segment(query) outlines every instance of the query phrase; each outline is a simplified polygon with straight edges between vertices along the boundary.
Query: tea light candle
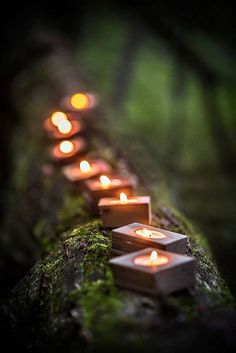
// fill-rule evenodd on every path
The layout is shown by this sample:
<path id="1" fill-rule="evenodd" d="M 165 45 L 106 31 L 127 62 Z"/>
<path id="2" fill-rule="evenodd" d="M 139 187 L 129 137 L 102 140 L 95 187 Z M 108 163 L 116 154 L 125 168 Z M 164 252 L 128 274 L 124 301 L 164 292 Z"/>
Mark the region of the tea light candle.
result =
<path id="1" fill-rule="evenodd" d="M 95 179 L 87 180 L 85 183 L 85 187 L 84 196 L 89 206 L 94 212 L 98 213 L 98 203 L 101 198 L 110 197 L 119 197 L 122 192 L 129 196 L 132 194 L 133 186 L 129 180 L 125 178 L 121 178 L 113 176 L 102 175 Z"/>
<path id="2" fill-rule="evenodd" d="M 51 132 L 55 130 L 58 126 L 60 122 L 67 120 L 68 120 L 68 115 L 61 111 L 56 111 L 58 112 L 55 112 L 49 117 L 44 121 L 44 127 L 47 132 Z"/>
<path id="3" fill-rule="evenodd" d="M 76 119 L 70 119 L 65 120 L 61 120 L 58 124 L 57 128 L 50 132 L 49 135 L 51 137 L 54 139 L 62 139 L 69 138 L 83 131 L 83 126 L 81 122 Z"/>
<path id="4" fill-rule="evenodd" d="M 51 152 L 51 157 L 54 161 L 69 162 L 74 158 L 84 151 L 86 146 L 85 141 L 81 138 L 79 139 L 64 140 L 54 146 Z"/>
<path id="5" fill-rule="evenodd" d="M 96 99 L 94 94 L 85 92 L 78 92 L 70 96 L 66 96 L 63 100 L 62 102 L 62 106 L 66 108 L 67 110 L 81 112 L 81 111 L 85 111 L 89 109 L 94 108 L 96 104 Z"/>
<path id="6" fill-rule="evenodd" d="M 166 264 L 170 261 L 169 260 L 168 256 L 162 255 L 160 254 L 158 255 L 157 251 L 154 250 L 150 253 L 152 254 L 148 254 L 136 257 L 134 260 L 134 263 L 139 266 L 161 266 Z"/>
<path id="7" fill-rule="evenodd" d="M 104 173 L 111 173 L 112 170 L 110 166 L 104 161 L 100 159 L 97 159 L 93 160 L 89 160 L 91 161 L 83 160 L 67 166 L 63 168 L 62 172 L 63 174 L 69 181 L 76 182 L 87 180 L 87 179 L 95 177 Z"/>
<path id="8" fill-rule="evenodd" d="M 112 233 L 112 247 L 117 250 L 121 252 L 130 252 L 148 247 L 151 247 L 177 253 L 185 254 L 186 250 L 187 240 L 188 237 L 185 235 L 154 227 L 147 225 L 135 222 L 113 230 Z"/>
<path id="9" fill-rule="evenodd" d="M 152 295 L 161 294 L 169 294 L 193 286 L 195 282 L 195 262 L 193 257 L 186 256 L 151 248 L 147 248 L 142 250 L 114 258 L 110 262 L 114 277 L 115 283 L 119 286 L 138 291 Z"/>
<path id="10" fill-rule="evenodd" d="M 124 193 L 128 196 L 130 196 L 134 187 L 132 185 L 129 179 L 112 176 L 102 175 L 96 179 L 92 179 L 85 182 L 85 187 L 84 196 L 89 206 L 94 212 L 98 213 L 98 203 L 101 198 L 110 197 L 119 197 L 120 193 Z"/>
<path id="11" fill-rule="evenodd" d="M 151 221 L 151 204 L 149 196 L 134 196 L 127 198 L 126 194 L 122 192 L 120 195 L 120 198 L 104 198 L 100 199 L 98 206 L 103 223 L 105 227 L 112 228 L 118 227 L 132 222 L 137 221 L 149 224 Z"/>

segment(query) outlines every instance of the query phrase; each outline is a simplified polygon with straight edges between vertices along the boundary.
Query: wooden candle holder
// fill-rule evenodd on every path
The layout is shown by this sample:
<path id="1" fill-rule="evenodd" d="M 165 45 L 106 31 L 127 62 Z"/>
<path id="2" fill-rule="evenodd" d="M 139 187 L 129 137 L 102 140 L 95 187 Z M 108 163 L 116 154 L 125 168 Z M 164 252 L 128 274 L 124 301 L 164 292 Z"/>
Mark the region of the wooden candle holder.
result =
<path id="1" fill-rule="evenodd" d="M 143 223 L 150 224 L 151 222 L 151 204 L 149 196 L 134 196 L 129 199 L 128 203 L 123 204 L 116 198 L 104 198 L 100 199 L 98 206 L 103 223 L 105 227 L 109 228 L 113 228 L 121 226 L 136 221 Z M 134 200 L 134 202 L 129 202 L 130 200 Z"/>
<path id="2" fill-rule="evenodd" d="M 80 170 L 80 160 L 75 163 L 74 163 L 63 168 L 62 171 L 63 174 L 69 181 L 74 182 L 81 182 L 95 177 L 99 175 L 106 174 L 108 174 L 112 172 L 112 168 L 111 167 L 108 163 L 103 160 L 100 159 L 90 160 L 89 162 L 91 166 L 91 170 L 87 173 L 82 173 Z"/>
<path id="3" fill-rule="evenodd" d="M 85 152 L 86 147 L 86 143 L 84 139 L 82 138 L 74 138 L 69 141 L 73 143 L 74 147 L 72 151 L 68 153 L 65 153 L 61 152 L 60 147 L 59 149 L 60 143 L 56 144 L 51 151 L 50 155 L 52 160 L 55 162 L 59 162 L 63 164 L 65 164 L 72 163 L 80 154 Z"/>
<path id="4" fill-rule="evenodd" d="M 188 237 L 185 235 L 154 227 L 136 222 L 113 230 L 112 233 L 112 247 L 117 250 L 124 253 L 130 252 L 149 247 L 160 249 L 167 251 L 183 254 L 185 254 L 186 250 L 187 240 Z M 145 236 L 137 234 L 136 232 L 145 229 L 153 232 L 153 235 L 144 234 Z"/>
<path id="5" fill-rule="evenodd" d="M 84 196 L 89 207 L 91 211 L 98 215 L 99 212 L 98 205 L 100 198 L 115 197 L 119 198 L 120 193 L 124 192 L 127 196 L 131 195 L 133 190 L 133 186 L 129 180 L 125 178 L 121 178 L 113 176 L 109 176 L 110 180 L 111 180 L 111 184 L 106 187 L 103 187 L 100 182 L 100 179 L 98 178 L 85 181 L 85 187 Z"/>
<path id="6" fill-rule="evenodd" d="M 136 259 L 145 256 L 149 256 L 154 249 L 152 248 L 147 248 L 142 250 L 114 258 L 109 261 L 113 272 L 115 284 L 119 286 L 151 295 L 161 294 L 168 294 L 193 286 L 195 282 L 195 263 L 194 258 L 191 257 L 158 250 L 158 256 L 168 259 L 168 263 L 161 265 L 148 267 L 135 264 Z"/>

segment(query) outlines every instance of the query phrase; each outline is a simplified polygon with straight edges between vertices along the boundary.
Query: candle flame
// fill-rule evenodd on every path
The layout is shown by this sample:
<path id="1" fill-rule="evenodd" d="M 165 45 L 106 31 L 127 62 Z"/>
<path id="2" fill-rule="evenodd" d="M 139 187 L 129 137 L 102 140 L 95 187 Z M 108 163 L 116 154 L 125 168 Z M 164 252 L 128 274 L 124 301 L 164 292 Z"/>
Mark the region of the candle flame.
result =
<path id="1" fill-rule="evenodd" d="M 121 194 L 120 192 L 120 202 L 125 204 L 126 202 L 127 204 L 127 200 L 128 200 L 126 195 L 123 191 Z"/>
<path id="2" fill-rule="evenodd" d="M 166 238 L 165 234 L 162 233 L 158 231 L 154 231 L 149 229 L 144 228 L 140 229 L 134 230 L 136 231 L 134 232 L 143 237 L 157 239 L 161 239 Z"/>
<path id="3" fill-rule="evenodd" d="M 61 142 L 59 146 L 60 151 L 63 153 L 69 153 L 73 151 L 74 146 L 72 142 L 68 140 L 65 140 Z"/>
<path id="4" fill-rule="evenodd" d="M 68 120 L 63 119 L 63 120 L 60 121 L 58 125 L 58 131 L 63 134 L 67 134 L 71 132 L 72 128 L 72 125 L 70 121 Z"/>
<path id="5" fill-rule="evenodd" d="M 148 229 L 144 228 L 143 229 L 144 236 L 151 237 L 152 235 L 152 231 Z"/>
<path id="6" fill-rule="evenodd" d="M 85 94 L 81 93 L 77 93 L 72 96 L 70 101 L 73 108 L 78 109 L 84 109 L 88 107 L 89 105 L 89 97 Z"/>
<path id="7" fill-rule="evenodd" d="M 101 175 L 103 176 L 100 176 L 100 183 L 101 183 L 103 187 L 108 187 L 111 183 L 111 182 L 110 178 L 105 175 Z"/>
<path id="8" fill-rule="evenodd" d="M 85 173 L 89 172 L 91 168 L 91 167 L 88 161 L 84 160 L 80 162 L 80 170 Z"/>
<path id="9" fill-rule="evenodd" d="M 153 263 L 157 262 L 158 258 L 158 254 L 157 251 L 154 250 L 154 252 L 153 250 L 150 256 L 150 261 Z"/>
<path id="10" fill-rule="evenodd" d="M 57 127 L 61 121 L 66 120 L 67 120 L 67 115 L 64 113 L 60 111 L 56 111 L 58 112 L 54 112 L 51 116 L 51 121 L 53 125 Z"/>

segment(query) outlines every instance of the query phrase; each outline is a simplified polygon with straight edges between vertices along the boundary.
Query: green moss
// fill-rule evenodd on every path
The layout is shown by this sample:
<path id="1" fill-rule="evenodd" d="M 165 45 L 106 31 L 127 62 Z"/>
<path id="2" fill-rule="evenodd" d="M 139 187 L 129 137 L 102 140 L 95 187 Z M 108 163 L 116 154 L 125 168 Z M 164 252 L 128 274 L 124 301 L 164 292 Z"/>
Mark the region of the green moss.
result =
<path id="1" fill-rule="evenodd" d="M 82 310 L 82 319 L 83 327 L 93 333 L 92 334 L 97 336 L 101 334 L 103 335 L 112 333 L 114 334 L 117 323 L 117 319 L 118 313 L 122 306 L 122 300 L 120 295 L 117 291 L 114 286 L 112 277 L 110 271 L 107 271 L 105 277 L 105 278 L 94 281 L 85 281 L 80 289 L 78 289 L 71 294 L 71 298 L 79 304 Z"/>
<path id="2" fill-rule="evenodd" d="M 91 217 L 86 209 L 85 204 L 84 198 L 80 195 L 76 193 L 70 193 L 70 192 L 65 195 L 63 200 L 63 204 L 57 215 L 57 231 L 60 233 L 72 227 L 79 222 L 84 223 L 89 221 L 87 220 L 91 219 Z"/>

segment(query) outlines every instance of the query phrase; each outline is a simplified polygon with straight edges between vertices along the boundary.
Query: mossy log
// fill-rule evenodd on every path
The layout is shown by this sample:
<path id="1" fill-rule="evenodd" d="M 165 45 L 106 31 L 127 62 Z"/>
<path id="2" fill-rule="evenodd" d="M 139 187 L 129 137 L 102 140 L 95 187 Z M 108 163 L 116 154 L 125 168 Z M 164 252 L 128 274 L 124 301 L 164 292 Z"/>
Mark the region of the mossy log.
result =
<path id="1" fill-rule="evenodd" d="M 11 182 L 12 187 L 8 194 L 8 204 L 2 249 L 15 264 L 23 264 L 24 268 L 39 260 L 21 282 L 15 286 L 8 299 L 1 309 L 1 318 L 2 330 L 9 347 L 12 345 L 32 351 L 65 351 L 69 352 L 116 351 L 142 352 L 147 350 L 151 352 L 161 350 L 166 352 L 193 351 L 214 349 L 216 351 L 232 347 L 234 342 L 233 332 L 235 328 L 234 301 L 212 259 L 204 236 L 196 233 L 192 226 L 168 203 L 160 203 L 153 186 L 144 184 L 140 170 L 145 169 L 145 160 L 136 154 L 131 160 L 132 150 L 125 159 L 125 147 L 117 149 L 111 141 L 112 127 L 106 122 L 105 111 L 94 111 L 94 117 L 99 117 L 100 124 L 91 115 L 86 122 L 90 128 L 88 136 L 92 155 L 104 158 L 120 171 L 137 180 L 139 190 L 147 190 L 152 194 L 153 206 L 153 224 L 189 235 L 188 252 L 196 258 L 197 268 L 197 283 L 195 288 L 167 297 L 150 298 L 134 292 L 117 289 L 114 285 L 112 275 L 108 263 L 109 258 L 114 255 L 111 248 L 111 233 L 101 225 L 100 220 L 94 220 L 86 209 L 80 190 L 69 184 L 62 176 L 59 167 L 52 164 L 48 158 L 49 144 L 42 129 L 42 122 L 49 112 L 57 107 L 58 99 L 72 88 L 78 86 L 75 77 L 88 84 L 77 71 L 65 48 L 57 44 L 46 56 L 39 58 L 32 67 L 21 73 L 15 82 L 13 89 L 14 101 L 21 116 L 21 124 L 15 133 L 12 143 L 12 153 L 14 172 Z M 138 158 L 139 168 L 135 168 L 135 162 Z"/>

